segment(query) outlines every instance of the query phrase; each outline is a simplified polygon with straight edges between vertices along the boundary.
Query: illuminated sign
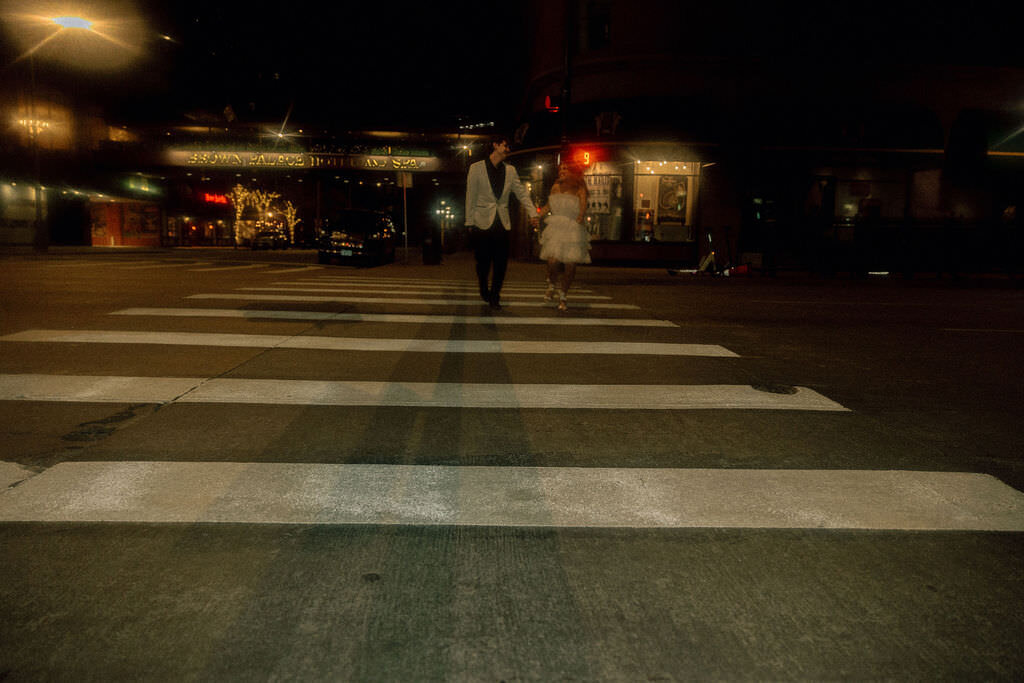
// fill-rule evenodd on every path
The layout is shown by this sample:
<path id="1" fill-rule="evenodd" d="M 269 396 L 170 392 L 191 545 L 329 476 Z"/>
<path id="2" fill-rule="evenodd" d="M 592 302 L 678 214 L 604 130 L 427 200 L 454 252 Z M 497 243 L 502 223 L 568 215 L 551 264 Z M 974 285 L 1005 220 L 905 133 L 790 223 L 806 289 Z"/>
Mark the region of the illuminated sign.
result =
<path id="1" fill-rule="evenodd" d="M 420 156 L 422 150 L 394 150 L 383 148 L 375 151 L 408 151 L 409 155 L 376 155 L 313 154 L 302 152 L 218 151 L 167 150 L 165 160 L 170 165 L 176 166 L 229 169 L 234 168 L 281 170 L 316 169 L 350 169 L 392 171 L 438 171 L 441 166 L 441 159 L 433 156 Z"/>
<path id="2" fill-rule="evenodd" d="M 404 148 L 389 146 L 372 148 L 367 151 L 372 156 L 389 156 L 412 157 L 427 157 L 431 156 L 430 152 L 424 149 Z M 350 150 L 353 152 L 360 150 Z"/>
<path id="3" fill-rule="evenodd" d="M 222 165 L 233 166 L 241 165 L 249 167 L 304 167 L 308 165 L 307 155 L 300 153 L 275 153 L 253 152 L 240 153 L 236 152 L 193 152 L 187 157 L 186 165 L 195 166 L 218 166 Z"/>
<path id="4" fill-rule="evenodd" d="M 421 171 L 436 170 L 439 166 L 438 159 L 434 157 L 419 158 L 411 157 L 383 156 L 359 155 L 350 158 L 352 168 L 357 168 L 367 170 L 388 170 Z"/>
<path id="5" fill-rule="evenodd" d="M 227 196 L 219 194 L 203 193 L 203 200 L 208 203 L 220 204 L 227 205 L 229 202 Z"/>
<path id="6" fill-rule="evenodd" d="M 599 150 L 589 149 L 577 149 L 572 151 L 572 160 L 579 165 L 586 167 L 588 167 L 597 162 L 602 160 L 603 156 Z"/>
<path id="7" fill-rule="evenodd" d="M 309 168 L 321 168 L 340 169 L 345 167 L 345 157 L 342 155 L 320 154 L 309 155 Z"/>

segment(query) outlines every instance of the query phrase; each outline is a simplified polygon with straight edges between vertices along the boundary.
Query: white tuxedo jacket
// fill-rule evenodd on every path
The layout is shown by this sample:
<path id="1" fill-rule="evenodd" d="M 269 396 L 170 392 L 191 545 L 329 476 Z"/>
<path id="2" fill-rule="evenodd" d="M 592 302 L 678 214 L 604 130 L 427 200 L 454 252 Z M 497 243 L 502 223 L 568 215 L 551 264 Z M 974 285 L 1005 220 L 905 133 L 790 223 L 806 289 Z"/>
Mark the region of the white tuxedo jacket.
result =
<path id="1" fill-rule="evenodd" d="M 508 206 L 510 194 L 514 193 L 525 210 L 529 211 L 531 217 L 536 215 L 536 208 L 531 200 L 528 192 L 519 179 L 517 172 L 511 164 L 505 162 L 505 181 L 503 189 L 499 197 L 495 197 L 488 175 L 485 160 L 481 160 L 470 165 L 467 180 L 467 189 L 465 211 L 465 225 L 474 226 L 486 230 L 493 224 L 496 213 L 500 218 L 501 222 L 506 230 L 511 230 L 511 223 Z"/>

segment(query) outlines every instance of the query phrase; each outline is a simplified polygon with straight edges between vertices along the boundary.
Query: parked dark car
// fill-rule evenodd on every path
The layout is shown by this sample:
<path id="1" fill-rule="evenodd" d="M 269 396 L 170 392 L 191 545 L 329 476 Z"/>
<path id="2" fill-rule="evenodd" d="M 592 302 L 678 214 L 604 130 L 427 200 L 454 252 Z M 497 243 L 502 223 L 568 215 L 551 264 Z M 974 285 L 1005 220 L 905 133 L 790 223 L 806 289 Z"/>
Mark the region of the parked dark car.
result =
<path id="1" fill-rule="evenodd" d="M 396 249 L 397 233 L 391 217 L 386 212 L 354 209 L 338 210 L 323 221 L 318 245 L 318 259 L 320 263 L 349 263 L 361 265 L 376 265 L 394 261 Z"/>
<path id="2" fill-rule="evenodd" d="M 284 231 L 276 229 L 264 229 L 257 232 L 253 238 L 251 245 L 253 249 L 288 249 L 288 238 Z"/>

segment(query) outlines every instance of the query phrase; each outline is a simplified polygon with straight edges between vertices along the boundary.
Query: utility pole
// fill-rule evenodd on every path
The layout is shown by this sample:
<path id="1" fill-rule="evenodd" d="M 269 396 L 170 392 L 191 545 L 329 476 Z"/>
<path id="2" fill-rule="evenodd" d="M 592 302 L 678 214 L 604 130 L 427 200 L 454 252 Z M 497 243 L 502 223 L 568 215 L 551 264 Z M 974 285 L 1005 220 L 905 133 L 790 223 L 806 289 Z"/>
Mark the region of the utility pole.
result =
<path id="1" fill-rule="evenodd" d="M 561 124 L 561 137 L 560 141 L 561 153 L 565 154 L 568 149 L 568 122 L 570 107 L 572 72 L 572 55 L 574 48 L 576 29 L 576 18 L 575 7 L 577 3 L 573 0 L 565 0 L 565 9 L 564 61 L 563 65 L 564 77 L 563 81 L 560 106 Z M 562 162 L 561 156 L 557 162 Z"/>

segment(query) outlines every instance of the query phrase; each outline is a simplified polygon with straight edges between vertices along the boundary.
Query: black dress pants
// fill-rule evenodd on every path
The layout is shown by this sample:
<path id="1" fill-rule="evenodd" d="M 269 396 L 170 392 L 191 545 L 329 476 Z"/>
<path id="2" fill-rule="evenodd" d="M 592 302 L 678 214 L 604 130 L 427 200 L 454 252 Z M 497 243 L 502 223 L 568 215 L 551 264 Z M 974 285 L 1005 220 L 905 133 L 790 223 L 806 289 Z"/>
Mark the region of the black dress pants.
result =
<path id="1" fill-rule="evenodd" d="M 510 242 L 509 231 L 505 229 L 500 220 L 496 220 L 494 225 L 486 230 L 473 227 L 474 246 L 477 274 L 481 297 L 485 300 L 493 303 L 499 298 L 501 289 L 507 268 Z M 492 281 L 488 285 L 488 277 L 493 269 Z"/>

